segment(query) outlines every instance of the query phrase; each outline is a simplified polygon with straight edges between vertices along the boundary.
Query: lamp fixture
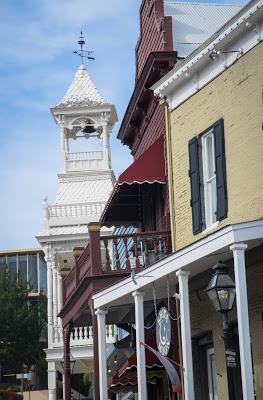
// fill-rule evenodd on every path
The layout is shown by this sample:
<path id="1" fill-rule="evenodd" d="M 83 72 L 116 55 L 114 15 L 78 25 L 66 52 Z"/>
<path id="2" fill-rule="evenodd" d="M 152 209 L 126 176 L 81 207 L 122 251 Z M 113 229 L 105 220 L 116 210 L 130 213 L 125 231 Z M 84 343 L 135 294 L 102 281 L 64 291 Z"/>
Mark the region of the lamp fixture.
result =
<path id="1" fill-rule="evenodd" d="M 212 267 L 213 274 L 207 287 L 206 292 L 216 311 L 225 312 L 232 310 L 235 298 L 236 291 L 234 282 L 228 273 L 228 266 L 219 261 L 216 265 Z"/>
<path id="2" fill-rule="evenodd" d="M 217 61 L 219 57 L 223 55 L 223 54 L 236 53 L 239 55 L 242 55 L 243 53 L 243 49 L 241 48 L 237 50 L 231 50 L 227 51 L 221 50 L 213 50 L 209 53 L 209 57 L 213 63 L 214 62 Z"/>

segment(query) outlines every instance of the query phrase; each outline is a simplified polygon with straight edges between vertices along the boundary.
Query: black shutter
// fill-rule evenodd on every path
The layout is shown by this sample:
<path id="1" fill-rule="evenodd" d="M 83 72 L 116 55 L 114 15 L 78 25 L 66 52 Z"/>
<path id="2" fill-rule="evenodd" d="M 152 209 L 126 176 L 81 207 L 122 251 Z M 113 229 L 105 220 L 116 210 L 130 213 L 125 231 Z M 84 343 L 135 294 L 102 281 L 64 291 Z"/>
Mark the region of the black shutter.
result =
<path id="1" fill-rule="evenodd" d="M 217 220 L 221 220 L 227 217 L 227 195 L 226 172 L 225 154 L 224 135 L 224 124 L 223 119 L 221 119 L 215 123 L 213 127 L 214 134 L 215 150 L 215 157 L 216 175 L 217 197 L 217 210 L 216 212 L 217 216 Z"/>
<path id="2" fill-rule="evenodd" d="M 200 184 L 200 174 L 199 161 L 198 146 L 198 138 L 195 137 L 188 142 L 189 156 L 189 174 L 191 186 L 191 202 L 190 202 L 192 209 L 192 217 L 193 233 L 196 234 L 201 232 L 202 228 L 201 207 Z"/>

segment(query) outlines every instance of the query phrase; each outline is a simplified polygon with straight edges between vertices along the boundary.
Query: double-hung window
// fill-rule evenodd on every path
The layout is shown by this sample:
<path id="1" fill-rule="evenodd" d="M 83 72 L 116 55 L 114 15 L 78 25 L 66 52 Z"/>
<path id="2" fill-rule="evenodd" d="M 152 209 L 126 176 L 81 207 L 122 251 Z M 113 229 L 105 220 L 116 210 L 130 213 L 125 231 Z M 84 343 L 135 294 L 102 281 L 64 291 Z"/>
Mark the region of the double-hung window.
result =
<path id="1" fill-rule="evenodd" d="M 221 220 L 227 216 L 227 200 L 226 177 L 225 155 L 224 136 L 224 129 L 223 118 L 216 122 L 204 132 L 190 140 L 188 144 L 189 152 L 189 173 L 191 188 L 191 201 L 192 213 L 193 233 L 196 234 L 212 226 L 217 221 Z"/>
<path id="2" fill-rule="evenodd" d="M 216 212 L 217 204 L 216 182 L 215 159 L 214 136 L 213 130 L 210 130 L 201 137 L 202 153 L 202 161 L 203 181 L 204 213 L 205 226 L 208 227 L 214 224 L 217 220 Z"/>

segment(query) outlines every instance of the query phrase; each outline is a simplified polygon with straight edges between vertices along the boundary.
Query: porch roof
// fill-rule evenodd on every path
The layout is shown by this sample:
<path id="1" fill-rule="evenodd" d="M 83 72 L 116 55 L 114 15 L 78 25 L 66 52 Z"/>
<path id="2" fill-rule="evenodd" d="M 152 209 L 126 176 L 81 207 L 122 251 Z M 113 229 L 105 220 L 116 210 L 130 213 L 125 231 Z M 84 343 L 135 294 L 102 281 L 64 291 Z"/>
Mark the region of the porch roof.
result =
<path id="1" fill-rule="evenodd" d="M 171 290 L 174 288 L 177 281 L 176 272 L 182 268 L 191 272 L 191 277 L 209 269 L 219 258 L 223 261 L 232 258 L 232 252 L 229 247 L 235 243 L 246 243 L 249 250 L 257 246 L 262 243 L 263 235 L 263 219 L 230 225 L 219 230 L 188 246 L 168 256 L 145 270 L 136 274 L 135 281 L 130 276 L 117 283 L 93 295 L 92 297 L 95 309 L 111 306 L 133 303 L 132 293 L 136 290 L 142 289 L 145 293 L 145 301 L 152 299 L 152 284 L 155 283 L 156 294 L 160 298 L 166 297 L 166 281 L 167 277 L 172 276 L 172 280 Z"/>

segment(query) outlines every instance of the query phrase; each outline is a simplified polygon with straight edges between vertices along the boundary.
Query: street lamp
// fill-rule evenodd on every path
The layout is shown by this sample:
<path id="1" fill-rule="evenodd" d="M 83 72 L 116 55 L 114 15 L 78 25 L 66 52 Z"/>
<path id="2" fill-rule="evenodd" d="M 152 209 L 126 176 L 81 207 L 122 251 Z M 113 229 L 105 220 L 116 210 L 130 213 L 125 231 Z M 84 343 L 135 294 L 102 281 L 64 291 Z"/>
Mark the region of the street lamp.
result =
<path id="1" fill-rule="evenodd" d="M 235 396 L 234 392 L 233 377 L 233 367 L 236 367 L 235 358 L 235 353 L 230 347 L 230 337 L 228 318 L 228 312 L 232 310 L 235 299 L 236 290 L 235 289 L 235 283 L 229 275 L 227 266 L 221 262 L 217 262 L 217 264 L 212 267 L 213 274 L 207 287 L 206 292 L 216 311 L 221 312 L 223 324 L 223 328 L 225 349 L 227 371 L 228 385 L 229 399 L 234 400 Z"/>

